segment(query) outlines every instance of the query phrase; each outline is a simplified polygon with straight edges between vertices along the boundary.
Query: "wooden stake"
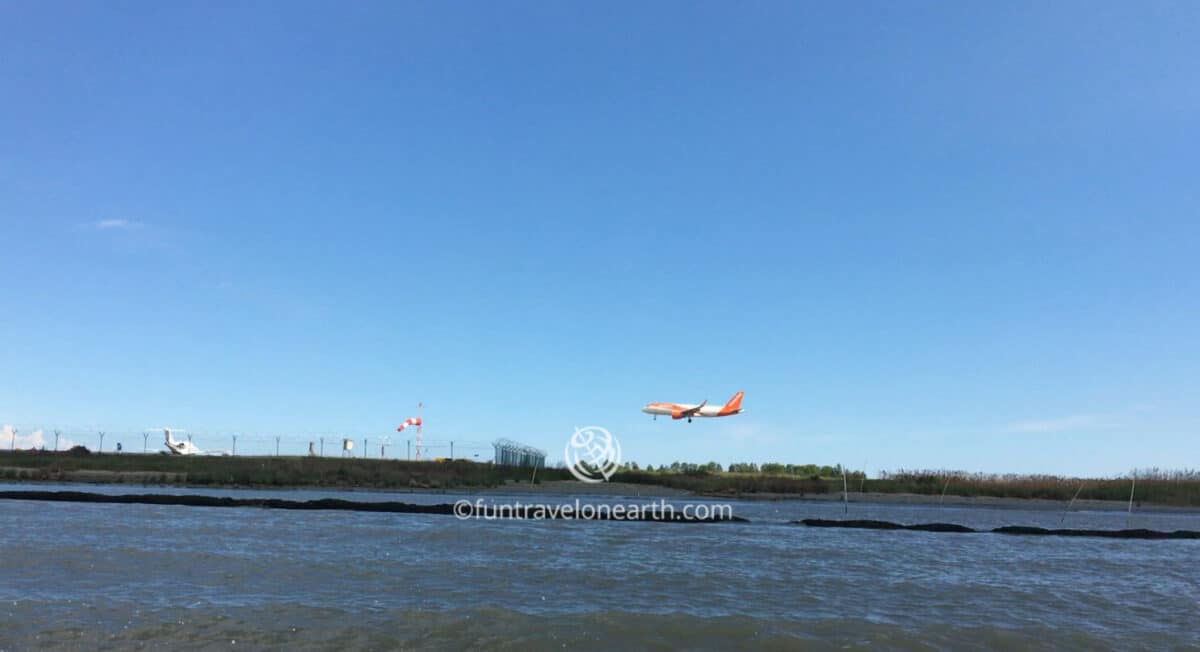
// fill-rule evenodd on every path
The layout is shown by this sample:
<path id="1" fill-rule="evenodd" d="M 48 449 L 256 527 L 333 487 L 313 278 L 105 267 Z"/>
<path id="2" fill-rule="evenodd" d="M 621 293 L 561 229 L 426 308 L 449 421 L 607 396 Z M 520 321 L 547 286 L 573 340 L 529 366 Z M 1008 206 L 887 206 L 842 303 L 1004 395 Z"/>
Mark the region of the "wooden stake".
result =
<path id="1" fill-rule="evenodd" d="M 1069 502 L 1060 521 L 1060 525 L 1065 522 L 1065 518 L 1071 507 L 1077 498 L 1081 491 L 1085 483 L 1081 482 L 1080 486 L 1078 488 L 1073 497 Z"/>

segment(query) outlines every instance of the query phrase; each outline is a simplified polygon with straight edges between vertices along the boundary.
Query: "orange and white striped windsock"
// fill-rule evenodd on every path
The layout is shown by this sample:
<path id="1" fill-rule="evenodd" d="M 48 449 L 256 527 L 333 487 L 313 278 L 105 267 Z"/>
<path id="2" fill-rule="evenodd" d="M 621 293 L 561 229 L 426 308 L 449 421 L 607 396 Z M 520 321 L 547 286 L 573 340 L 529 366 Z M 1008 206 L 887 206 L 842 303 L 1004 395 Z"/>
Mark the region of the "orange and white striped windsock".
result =
<path id="1" fill-rule="evenodd" d="M 410 426 L 422 426 L 422 421 L 420 417 L 415 417 L 407 419 L 402 423 L 401 423 L 397 429 L 397 432 L 401 432 L 406 428 Z"/>

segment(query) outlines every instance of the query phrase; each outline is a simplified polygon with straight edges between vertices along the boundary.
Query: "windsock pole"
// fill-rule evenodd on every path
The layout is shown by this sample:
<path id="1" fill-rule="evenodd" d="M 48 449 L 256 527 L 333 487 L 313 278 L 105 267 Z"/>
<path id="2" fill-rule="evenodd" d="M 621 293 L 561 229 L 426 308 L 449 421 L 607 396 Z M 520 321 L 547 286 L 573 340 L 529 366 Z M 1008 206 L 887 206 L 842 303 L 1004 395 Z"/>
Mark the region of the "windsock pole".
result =
<path id="1" fill-rule="evenodd" d="M 421 461 L 422 433 L 422 402 L 418 402 L 418 419 L 416 435 L 416 461 Z"/>

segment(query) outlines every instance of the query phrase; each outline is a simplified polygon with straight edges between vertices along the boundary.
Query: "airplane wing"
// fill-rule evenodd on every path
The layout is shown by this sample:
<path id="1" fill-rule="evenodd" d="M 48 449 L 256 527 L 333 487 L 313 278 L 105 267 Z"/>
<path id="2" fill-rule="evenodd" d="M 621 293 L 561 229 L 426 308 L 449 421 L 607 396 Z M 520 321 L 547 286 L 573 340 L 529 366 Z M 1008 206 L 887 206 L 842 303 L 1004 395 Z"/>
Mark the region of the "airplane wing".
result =
<path id="1" fill-rule="evenodd" d="M 681 411 L 681 417 L 689 417 L 693 416 L 699 412 L 707 403 L 707 398 L 699 404 L 691 408 Z"/>

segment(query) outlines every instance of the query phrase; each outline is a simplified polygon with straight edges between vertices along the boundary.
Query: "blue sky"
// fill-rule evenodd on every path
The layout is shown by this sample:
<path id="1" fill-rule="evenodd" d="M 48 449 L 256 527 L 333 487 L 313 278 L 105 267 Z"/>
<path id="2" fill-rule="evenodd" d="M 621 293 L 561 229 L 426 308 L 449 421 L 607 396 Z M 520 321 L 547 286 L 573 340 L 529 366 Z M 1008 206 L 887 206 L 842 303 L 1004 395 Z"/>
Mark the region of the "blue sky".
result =
<path id="1" fill-rule="evenodd" d="M 0 6 L 0 300 L 0 422 L 27 432 L 58 427 L 87 444 L 99 428 L 136 449 L 146 426 L 189 428 L 202 446 L 268 449 L 277 433 L 295 453 L 320 434 L 386 435 L 424 400 L 427 439 L 484 442 L 505 436 L 546 448 L 555 459 L 575 426 L 604 425 L 621 439 L 625 457 L 643 463 L 761 461 L 1111 475 L 1137 466 L 1194 467 L 1200 458 L 1200 210 L 1200 9 L 1193 3 L 476 3 L 64 3 L 18 2 Z M 719 402 L 745 389 L 744 416 L 690 423 L 652 420 L 638 411 L 646 401 Z"/>

